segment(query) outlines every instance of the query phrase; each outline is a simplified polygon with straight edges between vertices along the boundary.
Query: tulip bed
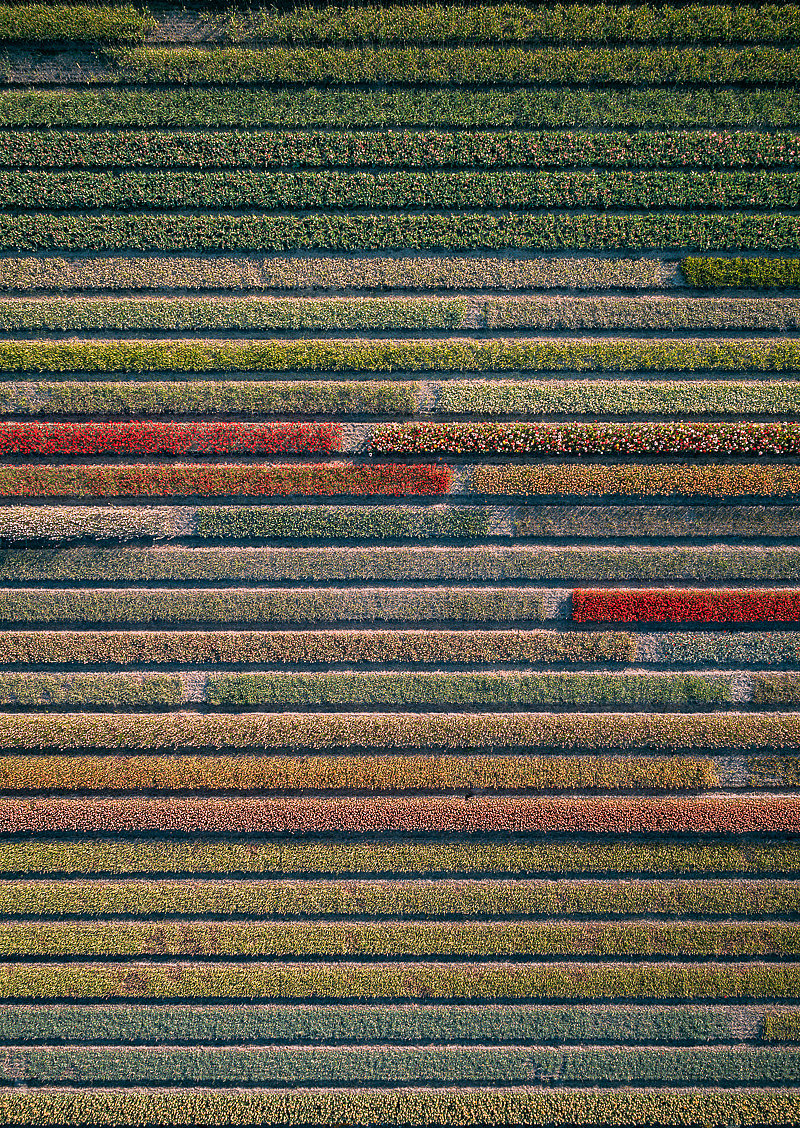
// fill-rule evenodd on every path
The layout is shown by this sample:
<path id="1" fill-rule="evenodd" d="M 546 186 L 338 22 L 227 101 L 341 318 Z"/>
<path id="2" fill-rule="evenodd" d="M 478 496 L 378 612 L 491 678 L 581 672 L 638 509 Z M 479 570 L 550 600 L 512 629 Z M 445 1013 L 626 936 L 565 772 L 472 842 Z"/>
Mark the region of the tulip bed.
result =
<path id="1" fill-rule="evenodd" d="M 392 3 L 283 5 L 45 4 L 0 2 L 0 1082 L 0 1122 L 25 1128 L 538 1126 L 542 1128 L 775 1128 L 800 1123 L 800 23 L 800 3 Z"/>

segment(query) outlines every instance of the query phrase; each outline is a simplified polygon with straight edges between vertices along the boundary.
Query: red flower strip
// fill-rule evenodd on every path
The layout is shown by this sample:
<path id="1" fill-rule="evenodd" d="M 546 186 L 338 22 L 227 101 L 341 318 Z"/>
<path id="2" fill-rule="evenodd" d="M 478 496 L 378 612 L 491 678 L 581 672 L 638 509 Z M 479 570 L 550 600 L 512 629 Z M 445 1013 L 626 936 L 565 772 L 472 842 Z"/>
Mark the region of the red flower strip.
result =
<path id="1" fill-rule="evenodd" d="M 800 620 L 800 590 L 763 590 L 759 591 L 723 590 L 661 589 L 650 590 L 638 589 L 585 590 L 577 589 L 572 594 L 572 619 L 581 622 L 669 621 L 674 622 L 792 622 Z"/>
<path id="2" fill-rule="evenodd" d="M 800 423 L 772 423 L 646 422 L 642 423 L 416 423 L 382 424 L 375 428 L 370 448 L 377 453 L 417 453 L 562 454 L 575 456 L 601 454 L 688 454 L 759 455 L 800 453 Z"/>
<path id="3" fill-rule="evenodd" d="M 213 454 L 228 453 L 327 453 L 341 450 L 342 425 L 334 423 L 248 423 L 226 422 L 170 423 L 150 421 L 131 422 L 79 423 L 0 423 L 0 454 L 90 454 L 99 453 L 178 454 L 192 452 Z"/>
<path id="4" fill-rule="evenodd" d="M 800 833 L 800 797 L 761 795 L 756 797 L 622 798 L 494 798 L 484 797 L 296 799 L 192 798 L 69 799 L 65 798 L 0 799 L 0 833 L 50 832 L 143 831 L 282 833 L 418 832 L 429 833 L 531 832 L 624 834 L 631 833 L 743 834 L 762 833 Z"/>
<path id="5" fill-rule="evenodd" d="M 395 496 L 448 494 L 452 481 L 452 471 L 447 466 L 390 464 L 362 465 L 342 463 L 284 465 L 186 465 L 182 464 L 103 466 L 0 466 L 0 496 L 85 496 L 102 497 L 136 495 L 152 496 L 237 495 L 251 496 L 320 495 L 326 496 L 374 494 Z"/>

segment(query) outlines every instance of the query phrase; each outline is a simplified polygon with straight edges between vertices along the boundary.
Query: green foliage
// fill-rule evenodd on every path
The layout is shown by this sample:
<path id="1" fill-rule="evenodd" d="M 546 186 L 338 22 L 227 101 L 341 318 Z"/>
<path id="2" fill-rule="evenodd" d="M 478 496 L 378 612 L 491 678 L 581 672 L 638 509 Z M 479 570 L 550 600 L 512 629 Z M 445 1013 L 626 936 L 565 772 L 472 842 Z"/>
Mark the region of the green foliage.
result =
<path id="1" fill-rule="evenodd" d="M 375 506 L 365 507 L 340 505 L 327 507 L 316 505 L 225 508 L 219 507 L 202 507 L 197 510 L 197 533 L 204 538 L 272 538 L 293 539 L 316 538 L 361 539 L 412 539 L 423 540 L 439 538 L 470 539 L 486 535 L 489 531 L 487 515 L 480 506 L 451 508 L 439 506 L 420 508 Z"/>
<path id="2" fill-rule="evenodd" d="M 27 4 L 1 4 L 0 9 L 0 41 L 91 41 L 95 40 L 118 41 L 140 40 L 157 26 L 155 20 L 133 5 Z"/>
<path id="3" fill-rule="evenodd" d="M 737 258 L 687 257 L 681 260 L 681 269 L 688 283 L 696 288 L 709 289 L 724 287 L 763 289 L 800 289 L 800 259 L 782 258 Z"/>

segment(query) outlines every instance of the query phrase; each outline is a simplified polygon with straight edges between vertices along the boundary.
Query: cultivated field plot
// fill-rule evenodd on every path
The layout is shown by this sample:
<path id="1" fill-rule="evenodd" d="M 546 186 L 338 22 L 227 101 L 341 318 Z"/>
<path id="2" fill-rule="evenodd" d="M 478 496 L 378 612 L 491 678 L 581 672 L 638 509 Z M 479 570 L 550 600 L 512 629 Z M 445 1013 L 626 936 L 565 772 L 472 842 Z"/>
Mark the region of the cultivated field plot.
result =
<path id="1" fill-rule="evenodd" d="M 800 1121 L 800 5 L 210 8 L 0 4 L 0 1071 L 0 1123 L 57 1128 L 136 1126 L 788 1126 Z"/>

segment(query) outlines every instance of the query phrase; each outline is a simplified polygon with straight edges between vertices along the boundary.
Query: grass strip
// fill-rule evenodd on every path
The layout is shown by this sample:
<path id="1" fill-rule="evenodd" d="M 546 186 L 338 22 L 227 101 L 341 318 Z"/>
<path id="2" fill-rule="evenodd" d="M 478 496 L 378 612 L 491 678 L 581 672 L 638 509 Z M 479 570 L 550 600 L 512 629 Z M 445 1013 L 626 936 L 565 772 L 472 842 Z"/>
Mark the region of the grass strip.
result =
<path id="1" fill-rule="evenodd" d="M 109 582 L 147 583 L 157 581 L 269 581 L 366 580 L 534 580 L 693 579 L 800 580 L 800 550 L 792 547 L 716 546 L 626 547 L 479 546 L 475 547 L 291 547 L 229 548 L 164 546 L 106 548 L 85 546 L 38 549 L 11 548 L 0 551 L 0 579 L 15 582 Z M 691 535 L 704 528 L 719 527 L 721 535 L 731 535 L 725 530 L 782 529 L 800 528 L 800 515 L 793 508 L 784 514 L 765 507 L 736 507 L 732 525 L 718 520 L 719 510 L 695 509 Z M 174 510 L 108 508 L 101 510 L 14 507 L 7 510 L 24 529 L 36 529 L 41 535 L 73 514 L 76 529 L 82 513 L 108 514 L 108 530 L 113 529 L 113 514 L 123 523 L 128 515 L 155 512 L 170 515 Z M 613 510 L 583 508 L 578 512 L 593 523 L 602 515 L 608 524 Z M 672 508 L 679 526 L 688 524 L 688 509 Z M 15 521 L 0 525 L 4 536 L 10 536 Z M 635 510 L 635 520 L 643 525 L 645 510 Z M 623 509 L 621 518 L 630 520 L 631 509 Z M 547 509 L 556 526 L 555 506 Z M 656 519 L 666 528 L 663 509 Z M 163 528 L 160 535 L 181 535 Z M 577 536 L 582 528 L 576 519 Z"/>
<path id="2" fill-rule="evenodd" d="M 434 423 L 422 422 L 375 425 L 369 447 L 376 453 L 520 454 L 531 453 L 582 455 L 607 454 L 720 454 L 724 455 L 800 453 L 800 425 L 791 423 L 717 423 L 695 422 L 641 423 Z"/>
<path id="3" fill-rule="evenodd" d="M 493 495 L 657 496 L 698 496 L 726 498 L 748 496 L 786 496 L 800 493 L 800 472 L 795 466 L 733 465 L 638 465 L 624 464 L 607 466 L 572 464 L 562 465 L 478 465 L 471 471 L 469 487 L 471 493 Z"/>
<path id="4" fill-rule="evenodd" d="M 796 1012 L 775 1012 L 764 1015 L 762 1022 L 762 1038 L 766 1041 L 795 1041 L 800 1040 L 800 1015 Z"/>
<path id="5" fill-rule="evenodd" d="M 551 917 L 640 915 L 711 916 L 792 916 L 800 906 L 800 884 L 790 881 L 566 881 L 448 880 L 430 881 L 312 881 L 180 880 L 87 881 L 83 879 L 72 881 L 0 881 L 0 912 L 7 917 L 198 916 L 208 914 L 254 918 L 349 916 L 492 918 L 518 915 Z"/>
<path id="6" fill-rule="evenodd" d="M 287 90 L 231 88 L 224 90 L 191 86 L 182 89 L 134 87 L 95 89 L 59 87 L 0 90 L 0 126 L 54 127 L 75 126 L 156 128 L 161 127 L 212 128 L 229 125 L 241 130 L 268 126 L 351 129 L 355 121 L 362 127 L 426 126 L 477 129 L 544 127 L 648 127 L 660 130 L 670 127 L 718 127 L 783 128 L 800 126 L 800 98 L 795 90 L 768 86 L 764 88 L 716 89 L 577 89 L 573 87 L 513 89 L 429 88 L 331 89 L 309 86 Z"/>
<path id="7" fill-rule="evenodd" d="M 513 370 L 548 371 L 735 371 L 749 368 L 760 373 L 800 370 L 800 342 L 789 338 L 766 341 L 761 339 L 673 340 L 669 339 L 615 340 L 525 338 L 487 339 L 326 340 L 309 338 L 293 340 L 42 340 L 0 340 L 0 369 L 7 371 L 51 372 L 248 371 L 476 371 Z"/>
<path id="8" fill-rule="evenodd" d="M 61 705 L 102 705 L 112 708 L 151 705 L 176 705 L 184 702 L 186 693 L 180 677 L 161 675 L 85 674 L 18 674 L 0 673 L 0 705 L 52 706 Z"/>
<path id="9" fill-rule="evenodd" d="M 379 209 L 584 208 L 657 208 L 672 206 L 678 197 L 687 208 L 733 208 L 778 211 L 797 208 L 800 198 L 800 174 L 769 171 L 584 171 L 580 172 L 511 170 L 495 171 L 324 171 L 272 172 L 257 170 L 193 171 L 146 171 L 119 169 L 112 171 L 0 171 L 0 190 L 8 208 L 69 209 L 78 210 L 104 208 L 126 211 L 142 209 L 227 208 L 285 210 L 375 208 Z"/>
<path id="10" fill-rule="evenodd" d="M 448 631 L 430 630 L 204 631 L 0 631 L 0 663 L 146 664 L 163 663 L 190 663 L 215 665 L 224 663 L 287 664 L 348 662 L 459 663 L 528 662 L 555 664 L 563 662 L 631 662 L 637 657 L 633 636 L 617 632 L 566 633 L 536 630 L 503 630 L 479 631 L 465 629 Z M 800 639 L 793 643 L 800 657 Z"/>
<path id="11" fill-rule="evenodd" d="M 126 956 L 289 958 L 308 957 L 320 958 L 353 957 L 387 958 L 456 956 L 461 958 L 558 957 L 693 956 L 697 957 L 796 956 L 800 950 L 800 931 L 796 925 L 783 923 L 705 923 L 603 922 L 601 929 L 596 922 L 475 922 L 384 921 L 365 923 L 347 922 L 189 921 L 0 922 L 0 954 L 8 958 Z"/>
<path id="12" fill-rule="evenodd" d="M 391 587 L 339 589 L 229 589 L 137 590 L 60 589 L 48 590 L 0 589 L 0 622 L 129 622 L 140 627 L 145 622 L 300 622 L 404 620 L 464 620 L 487 621 L 544 619 L 542 592 L 538 589 L 512 588 L 426 588 L 408 589 Z"/>
<path id="13" fill-rule="evenodd" d="M 662 713 L 475 713 L 393 713 L 172 714 L 43 714 L 0 715 L 0 748 L 119 749 L 271 748 L 315 750 L 352 748 L 453 750 L 491 748 L 626 750 L 646 748 L 663 751 L 682 749 L 800 749 L 800 713 L 728 713 L 684 714 Z"/>
<path id="14" fill-rule="evenodd" d="M 787 258 L 740 258 L 686 257 L 681 260 L 681 269 L 688 283 L 697 288 L 704 289 L 726 287 L 761 289 L 800 289 L 800 260 Z"/>
<path id="15" fill-rule="evenodd" d="M 522 415 L 569 414 L 585 415 L 618 414 L 620 405 L 625 404 L 625 415 L 642 414 L 664 415 L 689 414 L 800 414 L 800 391 L 795 381 L 717 381 L 584 380 L 468 381 L 453 380 L 439 384 L 436 411 L 443 414 Z"/>
<path id="16" fill-rule="evenodd" d="M 259 1048 L 249 1047 L 201 1049 L 141 1047 L 30 1048 L 15 1052 L 14 1062 L 0 1072 L 1 1081 L 51 1085 L 72 1084 L 226 1084 L 287 1086 L 292 1083 L 341 1084 L 454 1083 L 565 1083 L 574 1085 L 622 1083 L 646 1084 L 774 1084 L 795 1081 L 800 1077 L 800 1049 L 771 1047 L 666 1049 L 621 1047 L 585 1049 L 438 1047 L 373 1047 Z"/>
<path id="17" fill-rule="evenodd" d="M 153 17 L 132 5 L 26 4 L 2 4 L 0 8 L 0 40 L 45 42 L 58 41 L 120 41 L 141 40 L 157 26 Z"/>
<path id="18" fill-rule="evenodd" d="M 704 297 L 685 298 L 669 296 L 628 297 L 550 298 L 525 296 L 510 298 L 501 297 L 485 299 L 481 306 L 488 328 L 524 328 L 570 330 L 595 329 L 661 330 L 670 329 L 737 329 L 796 328 L 800 322 L 800 304 L 794 298 L 746 298 Z"/>
<path id="19" fill-rule="evenodd" d="M 176 792 L 278 792 L 321 791 L 400 792 L 470 790 L 477 788 L 490 791 L 595 789 L 628 791 L 640 788 L 652 790 L 707 789 L 719 784 L 713 761 L 692 757 L 654 758 L 633 757 L 439 756 L 370 755 L 350 756 L 125 756 L 14 756 L 0 757 L 0 787 L 3 791 Z"/>
<path id="20" fill-rule="evenodd" d="M 254 291 L 269 288 L 301 292 L 315 288 L 385 290 L 549 289 L 567 287 L 578 289 L 645 289 L 671 285 L 675 268 L 654 259 L 550 258 L 431 256 L 420 258 L 406 254 L 395 256 L 345 257 L 183 257 L 58 257 L 26 258 L 0 257 L 0 289 L 10 291 L 107 289 L 111 291 L 161 289 Z M 378 299 L 360 297 L 358 306 Z M 0 106 L 4 95 L 0 89 Z"/>
<path id="21" fill-rule="evenodd" d="M 544 874 L 562 882 L 566 874 L 631 875 L 639 880 L 648 875 L 700 876 L 743 873 L 758 878 L 763 874 L 780 873 L 795 878 L 800 872 L 800 845 L 790 840 L 765 843 L 719 841 L 686 843 L 679 840 L 604 842 L 600 839 L 571 840 L 567 870 L 562 842 L 512 838 L 478 839 L 359 839 L 348 841 L 307 838 L 296 840 L 195 838 L 191 839 L 76 839 L 28 838 L 21 840 L 5 839 L 0 845 L 0 872 L 18 879 L 25 874 L 77 876 L 166 875 L 249 875 L 273 877 L 315 875 L 362 878 L 367 875 L 433 876 L 440 880 L 453 874 L 527 876 Z M 0 1027 L 8 1018 L 0 1008 Z"/>
<path id="22" fill-rule="evenodd" d="M 335 251 L 439 249 L 468 250 L 472 249 L 609 250 L 687 249 L 706 250 L 787 250 L 800 247 L 800 222 L 795 214 L 720 212 L 620 214 L 518 212 L 501 214 L 471 213 L 317 214 L 287 215 L 211 213 L 187 214 L 148 212 L 93 215 L 43 213 L 0 216 L 0 250 L 121 251 L 277 251 L 325 249 Z"/>
<path id="23" fill-rule="evenodd" d="M 800 634 L 793 632 L 738 632 L 734 633 L 692 631 L 686 632 L 654 633 L 638 637 L 636 660 L 662 663 L 666 665 L 689 664 L 740 666 L 764 665 L 773 666 L 795 665 L 800 663 Z"/>
<path id="24" fill-rule="evenodd" d="M 635 43 L 777 42 L 800 38 L 800 19 L 796 5 L 767 6 L 749 11 L 725 6 L 667 8 L 570 5 L 556 9 L 506 5 L 500 10 L 483 4 L 461 10 L 437 4 L 420 8 L 402 4 L 388 8 L 371 6 L 340 8 L 334 6 L 281 12 L 259 10 L 245 17 L 218 17 L 213 24 L 215 33 L 222 41 L 253 40 L 267 43 L 352 45 L 399 44 L 493 43 L 497 42 L 546 43 L 557 42 Z"/>
<path id="25" fill-rule="evenodd" d="M 76 423 L 0 423 L 0 454 L 79 454 L 102 453 L 174 454 L 187 453 L 328 453 L 341 449 L 342 425 L 331 423 L 241 423 L 219 422 L 165 423 L 145 420 L 132 422 Z"/>
<path id="26" fill-rule="evenodd" d="M 724 675 L 597 673 L 447 673 L 441 672 L 349 673 L 227 674 L 210 677 L 206 684 L 206 701 L 215 705 L 234 706 L 263 704 L 284 705 L 405 704 L 447 705 L 466 704 L 517 704 L 666 705 L 731 703 L 731 681 Z M 2 678 L 0 674 L 0 704 L 2 700 Z"/>
<path id="27" fill-rule="evenodd" d="M 483 47 L 431 48 L 290 48 L 274 47 L 267 50 L 226 47 L 210 50 L 200 47 L 135 47 L 116 51 L 113 68 L 97 73 L 94 81 L 168 84 L 313 83 L 387 83 L 473 86 L 486 84 L 557 83 L 573 84 L 604 83 L 663 85 L 694 83 L 709 85 L 794 83 L 800 78 L 800 63 L 792 50 L 781 47 L 714 48 L 635 47 L 596 49 L 587 47 L 534 49 Z"/>
<path id="28" fill-rule="evenodd" d="M 28 131 L 0 131 L 0 145 L 6 166 L 73 169 L 147 166 L 151 168 L 294 168 L 303 167 L 388 168 L 507 167 L 609 167 L 766 168 L 794 163 L 798 136 L 789 132 L 703 131 L 617 132 L 591 133 L 583 131 L 486 132 L 394 131 L 390 133 L 310 131 L 294 135 L 276 131 L 184 132 L 150 130 L 140 132 Z"/>
<path id="29" fill-rule="evenodd" d="M 48 414 L 91 415 L 230 414 L 413 414 L 418 386 L 412 382 L 254 381 L 240 382 L 218 381 L 185 381 L 165 382 L 148 380 L 106 383 L 94 381 L 0 382 L 0 412 L 27 415 Z"/>
<path id="30" fill-rule="evenodd" d="M 391 1006 L 348 1004 L 317 1006 L 242 1003 L 235 1005 L 134 1006 L 129 1004 L 81 1006 L 53 1004 L 1 1006 L 0 1010 L 0 1040 L 17 1045 L 31 1042 L 192 1044 L 212 1042 L 216 1044 L 274 1042 L 339 1044 L 343 1043 L 422 1044 L 427 1042 L 500 1044 L 564 1042 L 705 1043 L 733 1040 L 730 1020 L 723 1009 L 700 1007 L 573 1006 L 569 1007 L 483 1004 Z"/>
<path id="31" fill-rule="evenodd" d="M 798 964 L 734 963 L 673 964 L 548 962 L 543 964 L 420 962 L 382 964 L 346 963 L 266 963 L 182 962 L 164 966 L 152 962 L 88 963 L 71 962 L 46 964 L 0 963 L 0 998 L 41 999 L 125 999 L 243 999 L 272 998 L 365 1000 L 374 999 L 468 1000 L 473 999 L 662 999 L 687 1000 L 714 999 L 797 999 L 800 987 Z"/>
<path id="32" fill-rule="evenodd" d="M 196 528 L 198 536 L 210 539 L 295 539 L 318 538 L 361 539 L 413 539 L 422 540 L 442 538 L 471 539 L 492 535 L 491 510 L 480 506 L 431 506 L 420 508 L 403 507 L 339 505 L 331 507 L 315 506 L 285 506 L 199 507 L 196 512 Z"/>
<path id="33" fill-rule="evenodd" d="M 669 589 L 647 590 L 617 590 L 611 591 L 593 590 L 575 590 L 572 599 L 572 618 L 581 622 L 604 621 L 705 621 L 709 622 L 794 621 L 800 619 L 800 591 L 786 590 L 741 591 Z"/>
<path id="34" fill-rule="evenodd" d="M 309 495 L 327 496 L 372 494 L 398 496 L 448 494 L 452 484 L 452 471 L 447 466 L 392 464 L 371 465 L 329 462 L 322 464 L 291 464 L 283 466 L 272 464 L 162 464 L 47 466 L 0 466 L 0 496 L 24 497 L 205 496 L 211 495 L 264 496 Z"/>
<path id="35" fill-rule="evenodd" d="M 143 537 L 161 539 L 190 535 L 191 523 L 185 512 L 173 507 L 99 507 L 13 506 L 0 509 L 0 536 L 7 541 L 47 540 L 54 541 L 89 538 L 104 540 L 121 540 Z"/>
<path id="36" fill-rule="evenodd" d="M 9 331 L 40 330 L 133 330 L 137 329 L 186 331 L 201 330 L 276 330 L 440 329 L 464 326 L 467 308 L 462 298 L 286 298 L 264 297 L 234 298 L 106 298 L 74 299 L 67 303 L 60 299 L 23 299 L 0 301 L 0 327 Z"/>
<path id="37" fill-rule="evenodd" d="M 591 537 L 627 538 L 631 537 L 680 539 L 689 538 L 732 537 L 736 538 L 795 537 L 800 535 L 800 507 L 772 505 L 697 505 L 692 507 L 652 504 L 648 506 L 639 505 L 577 506 L 542 505 L 517 510 L 515 529 L 517 535 L 546 539 L 552 537 L 584 539 Z M 710 564 L 707 579 L 722 578 L 716 566 Z M 667 578 L 668 570 L 652 577 L 662 581 Z M 645 577 L 637 570 L 638 579 Z"/>

